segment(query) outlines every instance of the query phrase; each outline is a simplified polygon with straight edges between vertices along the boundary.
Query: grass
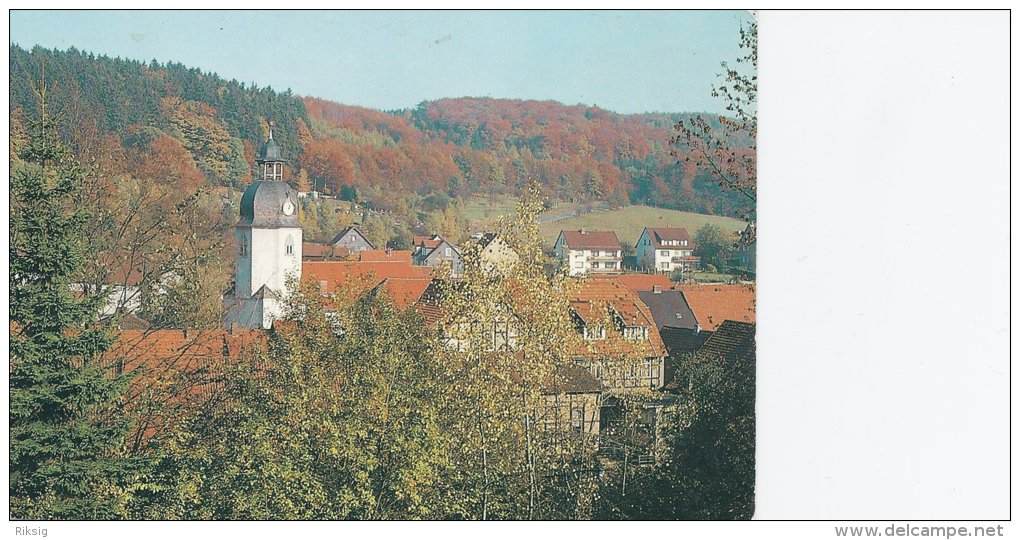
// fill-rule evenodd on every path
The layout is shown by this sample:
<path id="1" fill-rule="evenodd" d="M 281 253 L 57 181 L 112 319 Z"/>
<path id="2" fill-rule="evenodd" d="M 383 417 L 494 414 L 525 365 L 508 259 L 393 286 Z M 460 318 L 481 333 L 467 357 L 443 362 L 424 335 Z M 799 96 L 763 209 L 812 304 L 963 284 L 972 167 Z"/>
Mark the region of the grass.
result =
<path id="1" fill-rule="evenodd" d="M 694 272 L 692 277 L 696 283 L 711 283 L 730 282 L 736 277 L 730 274 L 715 272 Z"/>
<path id="2" fill-rule="evenodd" d="M 738 233 L 745 228 L 745 223 L 735 218 L 707 215 L 639 205 L 632 205 L 621 209 L 606 211 L 598 211 L 561 220 L 541 224 L 540 228 L 543 238 L 549 246 L 554 244 L 560 230 L 577 230 L 583 227 L 589 230 L 614 230 L 622 243 L 634 246 L 644 227 L 684 227 L 693 236 L 698 229 L 706 224 L 715 224 L 725 233 Z"/>
<path id="3" fill-rule="evenodd" d="M 472 226 L 473 230 L 482 230 L 486 225 L 494 223 L 500 216 L 513 213 L 516 203 L 516 198 L 506 195 L 478 195 L 470 198 L 465 201 L 465 214 Z"/>
<path id="4" fill-rule="evenodd" d="M 464 203 L 465 215 L 473 231 L 482 231 L 493 227 L 499 218 L 514 213 L 518 201 L 516 197 L 508 195 L 476 195 L 467 199 Z M 576 212 L 582 205 L 568 202 L 555 202 L 551 208 L 541 215 L 560 215 L 571 212 Z"/>

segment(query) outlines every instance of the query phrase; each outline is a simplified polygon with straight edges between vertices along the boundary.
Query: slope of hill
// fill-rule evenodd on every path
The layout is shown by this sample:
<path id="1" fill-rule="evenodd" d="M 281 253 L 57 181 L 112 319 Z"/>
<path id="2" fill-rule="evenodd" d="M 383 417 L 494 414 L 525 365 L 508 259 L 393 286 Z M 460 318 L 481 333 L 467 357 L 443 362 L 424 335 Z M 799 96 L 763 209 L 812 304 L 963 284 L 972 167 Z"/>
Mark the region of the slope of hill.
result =
<path id="1" fill-rule="evenodd" d="M 706 224 L 716 225 L 725 233 L 740 233 L 747 224 L 735 218 L 700 214 L 639 205 L 633 205 L 611 211 L 599 211 L 573 216 L 565 219 L 543 222 L 540 226 L 541 235 L 548 245 L 553 246 L 560 230 L 576 230 L 583 228 L 590 230 L 614 230 L 622 243 L 632 246 L 636 243 L 644 227 L 685 227 L 692 236 L 701 227 Z"/>
<path id="2" fill-rule="evenodd" d="M 264 139 L 269 118 L 280 127 L 273 133 L 288 155 L 300 156 L 299 123 L 308 122 L 303 102 L 292 95 L 231 80 L 177 63 L 146 63 L 92 54 L 76 50 L 58 51 L 35 47 L 30 51 L 10 45 L 10 109 L 14 118 L 21 121 L 36 114 L 37 100 L 32 86 L 44 78 L 52 87 L 49 98 L 49 109 L 61 113 L 64 138 L 76 148 L 98 144 L 97 140 L 109 134 L 124 140 L 140 128 L 154 128 L 181 141 L 208 180 L 215 184 L 246 184 L 249 180 L 245 166 Z"/>
<path id="3" fill-rule="evenodd" d="M 731 194 L 721 190 L 708 173 L 682 163 L 685 149 L 672 156 L 668 143 L 673 125 L 688 115 L 643 114 L 627 116 L 584 105 L 567 106 L 556 102 L 479 98 L 461 98 L 424 102 L 412 110 L 389 114 L 308 97 L 304 99 L 312 123 L 314 143 L 307 151 L 305 164 L 312 177 L 334 182 L 332 189 L 338 192 L 346 186 L 362 193 L 369 189 L 369 199 L 382 190 L 417 191 L 423 195 L 440 192 L 455 198 L 474 193 L 514 193 L 530 178 L 537 179 L 551 199 L 566 201 L 602 201 L 617 206 L 643 202 L 688 211 L 729 214 L 742 203 Z"/>
<path id="4" fill-rule="evenodd" d="M 538 180 L 549 199 L 569 205 L 622 208 L 635 203 L 717 215 L 729 215 L 741 203 L 711 180 L 711 175 L 683 162 L 684 148 L 671 155 L 669 141 L 673 126 L 684 114 L 621 115 L 595 107 L 552 102 L 478 98 L 459 98 L 425 102 L 410 110 L 382 112 L 245 84 L 176 63 L 138 62 L 71 50 L 24 49 L 10 45 L 11 149 L 16 153 L 28 121 L 37 114 L 33 84 L 44 77 L 51 84 L 50 109 L 61 112 L 63 136 L 80 153 L 118 162 L 112 168 L 141 179 L 160 174 L 170 182 L 182 181 L 181 196 L 198 184 L 240 187 L 250 182 L 254 155 L 267 134 L 269 119 L 277 123 L 274 135 L 290 161 L 286 178 L 306 189 L 318 189 L 399 216 L 407 223 L 457 219 L 464 223 L 465 203 L 478 195 L 516 195 L 528 179 Z M 154 170 L 153 160 L 160 160 L 166 170 Z"/>

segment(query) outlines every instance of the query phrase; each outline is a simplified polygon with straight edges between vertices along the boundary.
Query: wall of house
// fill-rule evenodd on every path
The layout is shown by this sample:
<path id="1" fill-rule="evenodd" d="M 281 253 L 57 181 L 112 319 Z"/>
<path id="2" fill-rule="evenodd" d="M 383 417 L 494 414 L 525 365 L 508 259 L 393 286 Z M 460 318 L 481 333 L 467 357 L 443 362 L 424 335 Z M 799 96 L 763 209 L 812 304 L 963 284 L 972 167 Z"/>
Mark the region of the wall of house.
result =
<path id="1" fill-rule="evenodd" d="M 141 307 L 141 296 L 139 286 L 108 285 L 104 287 L 105 291 L 108 295 L 105 303 L 100 309 L 100 316 L 103 317 L 112 315 L 121 310 L 128 313 L 137 313 Z"/>
<path id="2" fill-rule="evenodd" d="M 373 249 L 373 247 L 362 235 L 355 231 L 351 230 L 333 244 L 334 247 L 342 246 L 349 248 L 353 254 L 363 250 Z"/>
<path id="3" fill-rule="evenodd" d="M 663 247 L 654 250 L 655 254 L 655 269 L 661 272 L 671 272 L 685 265 L 690 265 L 690 263 L 675 263 L 672 261 L 673 257 L 690 257 L 693 253 L 693 249 L 684 249 L 672 247 Z"/>
<path id="4" fill-rule="evenodd" d="M 480 258 L 482 266 L 487 272 L 502 272 L 521 259 L 519 255 L 511 249 L 509 245 L 502 239 L 496 238 L 489 243 L 480 253 Z"/>
<path id="5" fill-rule="evenodd" d="M 647 230 L 644 230 L 635 247 L 637 266 L 645 268 L 650 268 L 656 265 L 653 253 L 655 247 L 651 245 L 650 236 Z"/>
<path id="6" fill-rule="evenodd" d="M 544 429 L 557 432 L 598 436 L 601 421 L 600 393 L 562 393 L 560 394 L 549 394 L 545 396 L 546 407 L 540 416 L 540 421 Z"/>
<path id="7" fill-rule="evenodd" d="M 437 267 L 446 264 L 450 265 L 453 276 L 457 277 L 463 274 L 463 267 L 461 257 L 455 248 L 446 242 L 443 242 L 433 250 L 422 260 L 422 264 Z"/>
<path id="8" fill-rule="evenodd" d="M 665 385 L 665 357 L 657 356 L 629 362 L 621 359 L 590 359 L 584 363 L 593 376 L 601 382 L 607 389 L 614 390 L 641 389 L 658 389 Z"/>
<path id="9" fill-rule="evenodd" d="M 554 249 L 560 260 L 566 262 L 569 276 L 579 276 L 591 273 L 619 273 L 622 269 L 622 250 L 589 250 L 569 249 L 561 235 Z M 606 263 L 611 263 L 612 267 L 605 267 Z M 610 252 L 616 255 L 605 255 Z M 600 267 L 595 267 L 596 262 Z M 599 260 L 594 260 L 597 256 Z"/>

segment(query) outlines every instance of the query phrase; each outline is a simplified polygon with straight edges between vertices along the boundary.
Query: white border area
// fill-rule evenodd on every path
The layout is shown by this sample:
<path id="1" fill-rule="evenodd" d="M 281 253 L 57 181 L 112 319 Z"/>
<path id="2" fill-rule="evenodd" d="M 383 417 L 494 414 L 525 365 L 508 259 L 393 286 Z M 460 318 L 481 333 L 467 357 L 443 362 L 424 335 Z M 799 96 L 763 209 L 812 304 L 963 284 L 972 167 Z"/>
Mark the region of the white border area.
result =
<path id="1" fill-rule="evenodd" d="M 760 15 L 760 51 L 758 379 L 758 518 L 887 519 L 1009 519 L 1009 395 L 1010 97 L 1009 13 L 999 12 L 767 12 Z"/>
<path id="2" fill-rule="evenodd" d="M 1010 37 L 1009 12 L 761 12 L 760 139 L 758 484 L 757 519 L 874 519 L 904 521 L 927 519 L 1009 519 L 1010 484 L 1009 433 L 1010 246 Z M 46 527 L 51 538 L 234 538 L 400 536 L 458 538 L 565 535 L 594 538 L 647 532 L 672 536 L 743 538 L 762 534 L 788 538 L 835 537 L 831 523 L 521 523 L 517 524 L 385 523 L 7 523 L 12 538 L 15 526 Z M 319 7 L 311 3 L 221 2 L 221 8 Z M 83 8 L 67 2 L 42 1 L 18 7 Z M 559 7 L 620 7 L 600 2 L 566 2 Z M 388 1 L 359 7 L 420 7 L 412 3 Z M 98 7 L 138 8 L 138 4 L 119 0 Z M 676 4 L 637 2 L 628 6 L 674 8 Z M 210 3 L 187 0 L 175 7 L 210 7 Z M 447 2 L 445 7 L 478 7 L 477 3 Z M 551 7 L 531 1 L 504 7 Z"/>

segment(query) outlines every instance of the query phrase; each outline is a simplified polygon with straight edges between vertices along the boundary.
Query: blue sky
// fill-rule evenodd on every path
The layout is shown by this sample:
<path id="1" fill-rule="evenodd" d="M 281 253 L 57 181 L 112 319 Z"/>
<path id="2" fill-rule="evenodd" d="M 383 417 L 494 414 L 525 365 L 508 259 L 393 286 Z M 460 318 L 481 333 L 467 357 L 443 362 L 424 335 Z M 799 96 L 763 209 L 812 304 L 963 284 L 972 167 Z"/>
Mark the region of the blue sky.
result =
<path id="1" fill-rule="evenodd" d="M 411 107 L 424 100 L 468 96 L 552 100 L 598 106 L 622 113 L 695 111 L 722 112 L 721 102 L 709 95 L 722 61 L 737 58 L 739 23 L 750 20 L 749 13 L 734 11 L 352 11 L 11 11 L 11 42 L 24 47 L 70 48 L 141 60 L 176 61 L 233 79 L 350 104 L 387 110 Z"/>

